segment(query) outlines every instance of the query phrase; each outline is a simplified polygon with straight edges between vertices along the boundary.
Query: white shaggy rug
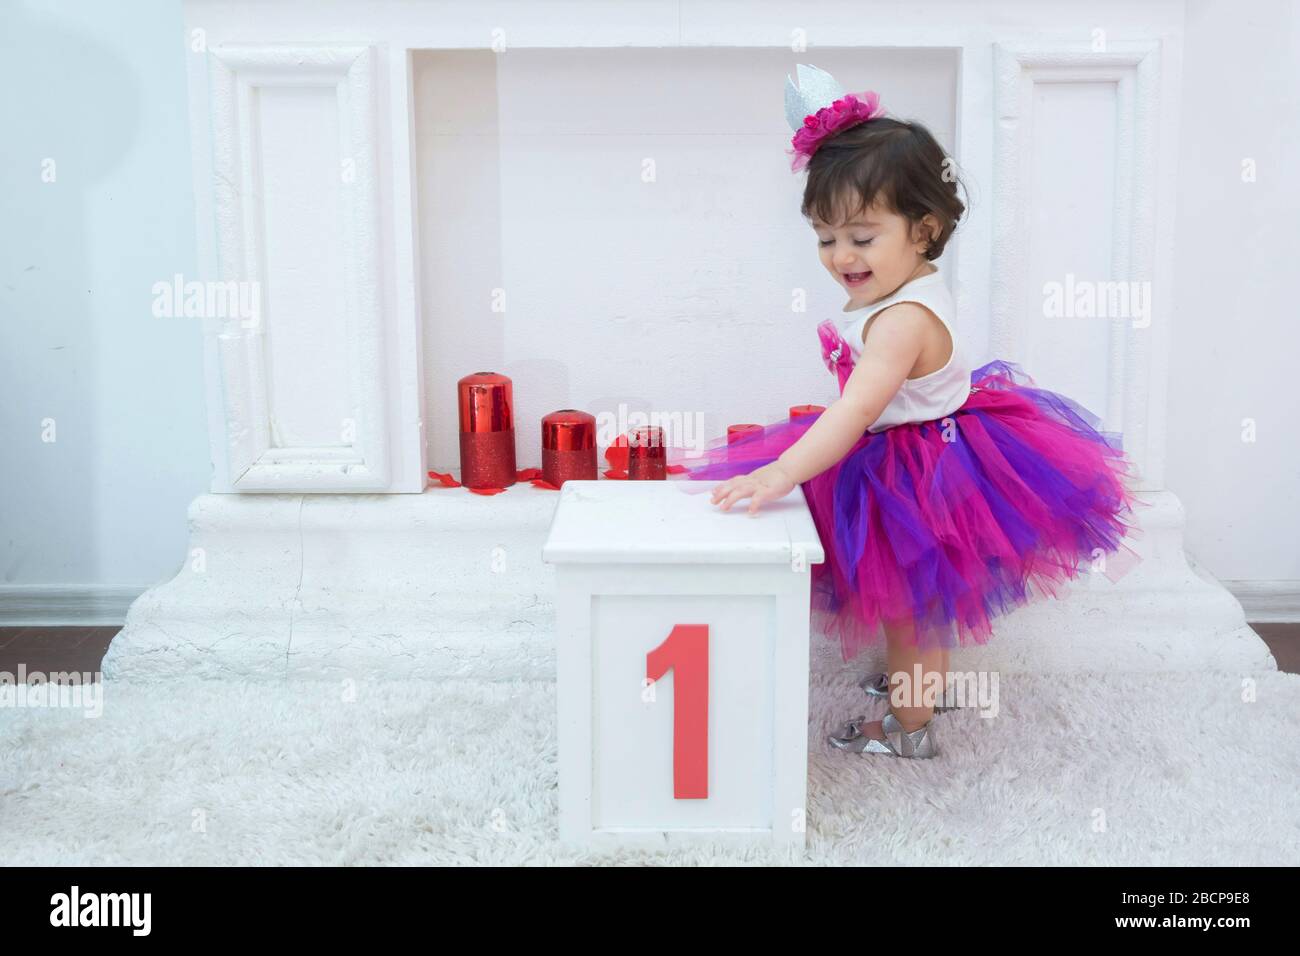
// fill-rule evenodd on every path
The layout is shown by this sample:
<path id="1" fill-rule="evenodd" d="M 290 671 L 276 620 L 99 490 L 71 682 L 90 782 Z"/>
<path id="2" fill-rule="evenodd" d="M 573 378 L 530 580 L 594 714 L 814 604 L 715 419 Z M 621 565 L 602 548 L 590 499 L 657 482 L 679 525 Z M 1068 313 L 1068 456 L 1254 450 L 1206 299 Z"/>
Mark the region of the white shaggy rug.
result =
<path id="1" fill-rule="evenodd" d="M 1253 674 L 1255 701 L 1243 702 L 1243 674 L 1001 676 L 999 716 L 987 720 L 970 710 L 944 713 L 934 723 L 940 755 L 930 761 L 844 754 L 824 746 L 824 730 L 866 709 L 847 671 L 834 686 L 814 686 L 806 853 L 707 846 L 677 851 L 574 852 L 558 845 L 556 816 L 555 688 L 550 682 L 398 681 L 358 685 L 355 702 L 343 702 L 340 684 L 182 681 L 154 684 L 108 683 L 103 716 L 93 720 L 67 709 L 0 709 L 0 849 L 9 865 L 282 864 L 927 864 L 1247 865 L 1300 863 L 1300 676 L 1271 672 Z"/>

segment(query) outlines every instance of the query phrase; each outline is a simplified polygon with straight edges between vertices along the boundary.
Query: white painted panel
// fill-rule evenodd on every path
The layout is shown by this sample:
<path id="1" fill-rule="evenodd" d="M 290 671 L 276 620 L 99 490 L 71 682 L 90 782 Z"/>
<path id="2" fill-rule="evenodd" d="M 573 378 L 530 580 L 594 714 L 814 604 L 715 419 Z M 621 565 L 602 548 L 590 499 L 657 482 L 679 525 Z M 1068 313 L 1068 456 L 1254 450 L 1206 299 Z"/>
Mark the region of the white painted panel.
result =
<path id="1" fill-rule="evenodd" d="M 1160 46 L 1153 42 L 1119 42 L 1097 50 L 1078 44 L 1041 47 L 999 43 L 995 50 L 997 107 L 993 209 L 993 290 L 990 323 L 990 352 L 1019 363 L 1041 384 L 1075 398 L 1100 417 L 1106 430 L 1121 434 L 1125 450 L 1137 466 L 1143 490 L 1159 489 L 1162 479 L 1164 411 L 1162 390 L 1169 317 L 1168 304 L 1153 295 L 1164 234 L 1156 225 L 1156 196 L 1160 189 L 1157 121 L 1160 81 Z M 1057 283 L 1066 315 L 1044 316 L 1047 283 Z M 1111 297 L 1117 287 L 1132 295 Z"/>
<path id="2" fill-rule="evenodd" d="M 772 812 L 775 685 L 775 600 L 772 596 L 599 595 L 592 598 L 592 827 L 596 830 L 626 827 L 649 830 L 706 827 L 772 830 Z M 662 643 L 677 623 L 709 623 L 708 799 L 675 799 L 673 788 L 673 716 L 675 685 L 673 671 L 655 684 L 653 702 L 642 700 L 647 654 Z"/>
<path id="3" fill-rule="evenodd" d="M 1024 361 L 1027 370 L 1040 385 L 1067 394 L 1102 416 L 1107 413 L 1110 322 L 1104 318 L 1047 315 L 1045 283 L 1067 284 L 1067 275 L 1082 283 L 1110 279 L 1115 225 L 1116 89 L 1113 83 L 1036 82 L 1033 88 L 1034 137 L 1030 146 L 1030 166 L 1025 172 L 1030 231 L 1025 240 L 1029 259 L 1020 304 L 1028 319 Z"/>
<path id="4" fill-rule="evenodd" d="M 349 364 L 341 218 L 338 198 L 341 167 L 337 94 L 331 87 L 267 87 L 258 90 L 256 96 L 267 282 L 264 294 L 266 312 L 267 402 L 271 419 L 271 440 L 274 448 L 351 445 L 343 438 L 355 399 L 348 374 Z"/>
<path id="5" fill-rule="evenodd" d="M 393 261 L 395 244 L 385 240 L 377 168 L 381 125 L 374 50 L 365 46 L 221 45 L 211 50 L 209 85 L 212 161 L 210 185 L 216 238 L 216 265 L 222 280 L 254 286 L 261 293 L 262 321 L 217 320 L 210 332 L 215 337 L 217 377 L 208 388 L 225 413 L 213 442 L 222 443 L 228 475 L 223 490 L 289 492 L 422 490 L 425 476 L 408 473 L 419 459 L 419 429 L 400 426 L 402 406 L 418 402 L 416 380 L 401 370 L 413 357 L 394 355 L 396 340 L 406 337 L 385 281 L 384 260 Z M 393 470 L 395 457 L 405 470 Z"/>

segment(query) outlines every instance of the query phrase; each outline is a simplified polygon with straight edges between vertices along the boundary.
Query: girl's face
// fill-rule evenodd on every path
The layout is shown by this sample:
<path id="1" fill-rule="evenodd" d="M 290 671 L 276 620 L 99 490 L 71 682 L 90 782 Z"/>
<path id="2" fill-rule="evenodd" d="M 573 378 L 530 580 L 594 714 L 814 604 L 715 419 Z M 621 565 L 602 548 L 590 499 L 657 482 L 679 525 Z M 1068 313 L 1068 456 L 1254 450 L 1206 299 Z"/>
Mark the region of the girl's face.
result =
<path id="1" fill-rule="evenodd" d="M 926 215 L 919 226 L 910 229 L 907 220 L 876 202 L 864 213 L 860 213 L 852 220 L 833 228 L 815 218 L 811 222 L 818 239 L 820 259 L 825 267 L 850 295 L 850 304 L 847 310 L 878 301 L 891 294 L 910 279 L 933 271 L 924 255 L 928 237 L 939 235 L 940 225 L 934 216 Z"/>

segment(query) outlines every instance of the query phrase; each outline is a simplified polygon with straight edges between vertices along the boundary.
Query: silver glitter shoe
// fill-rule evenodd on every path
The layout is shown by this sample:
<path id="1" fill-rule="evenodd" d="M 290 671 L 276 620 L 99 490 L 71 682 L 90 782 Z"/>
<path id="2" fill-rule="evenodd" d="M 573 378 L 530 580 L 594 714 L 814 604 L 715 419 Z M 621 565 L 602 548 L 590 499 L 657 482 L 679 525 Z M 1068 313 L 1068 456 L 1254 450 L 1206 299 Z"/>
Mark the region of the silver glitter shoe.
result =
<path id="1" fill-rule="evenodd" d="M 860 725 L 868 721 L 866 715 L 862 715 L 840 726 L 827 738 L 832 744 L 839 746 L 838 742 L 846 742 L 862 736 Z"/>
<path id="2" fill-rule="evenodd" d="M 851 721 L 843 728 L 850 732 L 843 735 L 832 735 L 828 739 L 832 745 L 842 750 L 859 754 L 878 753 L 911 758 L 932 758 L 938 753 L 929 721 L 912 732 L 906 732 L 891 710 L 882 720 L 882 730 L 887 738 L 882 742 L 861 733 L 860 725 L 866 722 L 864 717 Z"/>
<path id="3" fill-rule="evenodd" d="M 867 675 L 859 684 L 868 696 L 888 699 L 890 695 L 888 679 L 888 675 L 884 672 L 875 672 Z M 938 698 L 933 709 L 936 714 L 957 708 L 955 702 L 948 699 L 946 693 Z"/>

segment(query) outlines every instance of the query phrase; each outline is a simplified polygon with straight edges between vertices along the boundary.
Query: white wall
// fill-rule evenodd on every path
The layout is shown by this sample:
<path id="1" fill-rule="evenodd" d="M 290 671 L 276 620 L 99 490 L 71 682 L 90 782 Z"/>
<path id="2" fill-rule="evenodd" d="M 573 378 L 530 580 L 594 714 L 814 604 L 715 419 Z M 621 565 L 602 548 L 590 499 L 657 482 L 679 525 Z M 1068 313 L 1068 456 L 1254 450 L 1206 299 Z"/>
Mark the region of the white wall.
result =
<path id="1" fill-rule="evenodd" d="M 179 3 L 162 0 L 124 4 L 66 0 L 58 3 L 6 2 L 0 25 L 0 60 L 5 66 L 0 163 L 0 388 L 0 432 L 4 437 L 4 467 L 0 469 L 0 589 L 52 586 L 137 591 L 174 573 L 186 553 L 186 505 L 207 487 L 209 470 L 199 320 L 154 318 L 152 284 L 194 270 L 194 224 L 184 77 L 185 40 Z M 44 419 L 54 420 L 56 442 L 42 442 Z M 55 182 L 42 182 L 42 162 L 54 160 Z M 3 612 L 9 591 L 0 591 L 0 617 Z"/>
<path id="2" fill-rule="evenodd" d="M 1300 248 L 1300 8 L 1290 0 L 1259 0 L 1247 3 L 1195 0 L 1187 5 L 1178 210 L 1176 314 L 1170 368 L 1167 483 L 1187 508 L 1187 550 L 1225 582 L 1280 582 L 1275 586 L 1300 593 L 1300 313 L 1297 305 L 1295 260 Z M 1255 161 L 1257 181 L 1242 182 L 1242 161 Z M 1243 441 L 1243 419 L 1255 420 L 1255 442 Z"/>

